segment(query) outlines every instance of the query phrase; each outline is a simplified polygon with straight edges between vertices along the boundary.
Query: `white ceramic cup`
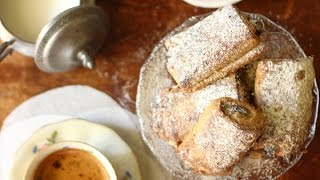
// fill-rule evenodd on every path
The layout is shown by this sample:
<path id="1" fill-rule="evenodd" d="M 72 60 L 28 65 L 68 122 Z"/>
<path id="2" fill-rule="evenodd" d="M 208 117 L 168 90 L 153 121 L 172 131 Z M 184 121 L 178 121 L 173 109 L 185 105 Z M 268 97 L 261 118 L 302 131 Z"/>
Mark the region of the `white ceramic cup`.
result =
<path id="1" fill-rule="evenodd" d="M 116 174 L 111 164 L 105 156 L 99 151 L 93 147 L 87 144 L 79 142 L 71 141 L 65 141 L 63 142 L 56 143 L 54 144 L 49 146 L 45 149 L 38 152 L 37 153 L 34 157 L 29 166 L 25 175 L 25 176 L 24 180 L 34 180 L 34 178 L 35 172 L 42 161 L 47 157 L 53 153 L 66 148 L 77 149 L 88 152 L 94 157 L 98 160 L 105 169 L 106 173 L 109 175 L 109 179 L 112 180 L 117 180 Z"/>

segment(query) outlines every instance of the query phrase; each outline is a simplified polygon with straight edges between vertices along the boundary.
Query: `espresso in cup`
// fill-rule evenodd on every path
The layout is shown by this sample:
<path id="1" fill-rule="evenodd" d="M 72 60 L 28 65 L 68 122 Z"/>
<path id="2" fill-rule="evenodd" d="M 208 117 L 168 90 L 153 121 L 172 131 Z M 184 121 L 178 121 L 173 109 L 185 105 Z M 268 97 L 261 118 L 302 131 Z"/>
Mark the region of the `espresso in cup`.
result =
<path id="1" fill-rule="evenodd" d="M 92 155 L 88 152 L 83 150 L 70 148 L 66 148 L 54 152 L 50 154 L 41 161 L 35 170 L 33 180 L 77 180 L 75 179 L 84 180 L 110 180 L 108 173 L 105 168 L 98 159 Z"/>

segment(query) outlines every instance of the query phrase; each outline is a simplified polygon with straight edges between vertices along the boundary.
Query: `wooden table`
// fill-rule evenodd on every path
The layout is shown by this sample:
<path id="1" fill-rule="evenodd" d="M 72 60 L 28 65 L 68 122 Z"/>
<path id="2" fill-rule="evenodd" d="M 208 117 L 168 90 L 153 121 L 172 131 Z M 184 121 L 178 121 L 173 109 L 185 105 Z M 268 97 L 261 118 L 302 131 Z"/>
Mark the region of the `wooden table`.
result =
<path id="1" fill-rule="evenodd" d="M 207 9 L 202 9 L 193 7 L 179 0 L 97 0 L 98 5 L 104 8 L 109 14 L 111 18 L 112 31 L 105 45 L 96 58 L 97 68 L 91 71 L 83 68 L 79 68 L 70 72 L 57 74 L 47 74 L 40 71 L 35 65 L 32 58 L 28 58 L 16 53 L 6 59 L 0 66 L 0 127 L 5 117 L 18 105 L 32 96 L 52 88 L 72 84 L 83 84 L 91 86 L 105 92 L 110 95 L 115 99 L 123 106 L 134 112 L 135 110 L 135 98 L 140 68 L 150 53 L 156 43 L 167 33 L 191 16 L 206 13 L 213 10 Z M 265 15 L 288 30 L 295 37 L 307 54 L 315 57 L 315 67 L 317 74 L 317 79 L 320 80 L 320 0 L 266 0 L 262 1 L 250 0 L 245 0 L 237 5 L 241 10 Z M 311 179 L 320 178 L 320 133 L 318 132 L 305 155 L 302 158 L 292 169 L 279 179 Z"/>

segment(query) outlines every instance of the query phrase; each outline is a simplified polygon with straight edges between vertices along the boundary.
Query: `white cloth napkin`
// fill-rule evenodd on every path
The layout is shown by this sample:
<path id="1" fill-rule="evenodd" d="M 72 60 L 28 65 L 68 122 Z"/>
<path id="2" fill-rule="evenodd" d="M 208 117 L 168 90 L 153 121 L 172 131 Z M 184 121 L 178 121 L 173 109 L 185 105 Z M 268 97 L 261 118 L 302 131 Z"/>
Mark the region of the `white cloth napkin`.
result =
<path id="1" fill-rule="evenodd" d="M 17 107 L 8 115 L 3 124 L 3 128 L 5 128 L 11 124 L 20 122 L 35 116 L 46 115 L 56 115 L 79 116 L 79 113 L 87 112 L 103 107 L 120 107 L 111 97 L 102 92 L 88 86 L 78 85 L 72 85 L 53 89 L 32 97 Z"/>

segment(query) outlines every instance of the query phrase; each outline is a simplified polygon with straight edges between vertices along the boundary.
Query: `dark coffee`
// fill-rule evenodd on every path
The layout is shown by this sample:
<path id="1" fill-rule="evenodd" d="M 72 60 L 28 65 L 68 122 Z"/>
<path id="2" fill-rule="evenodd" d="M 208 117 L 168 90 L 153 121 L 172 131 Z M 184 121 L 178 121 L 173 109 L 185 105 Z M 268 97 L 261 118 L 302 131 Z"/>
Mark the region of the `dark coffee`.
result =
<path id="1" fill-rule="evenodd" d="M 34 175 L 34 180 L 79 180 L 109 180 L 109 176 L 105 169 L 99 161 L 92 155 L 88 152 L 82 150 L 76 149 L 69 148 L 57 151 L 51 154 L 44 159 L 37 168 Z"/>

